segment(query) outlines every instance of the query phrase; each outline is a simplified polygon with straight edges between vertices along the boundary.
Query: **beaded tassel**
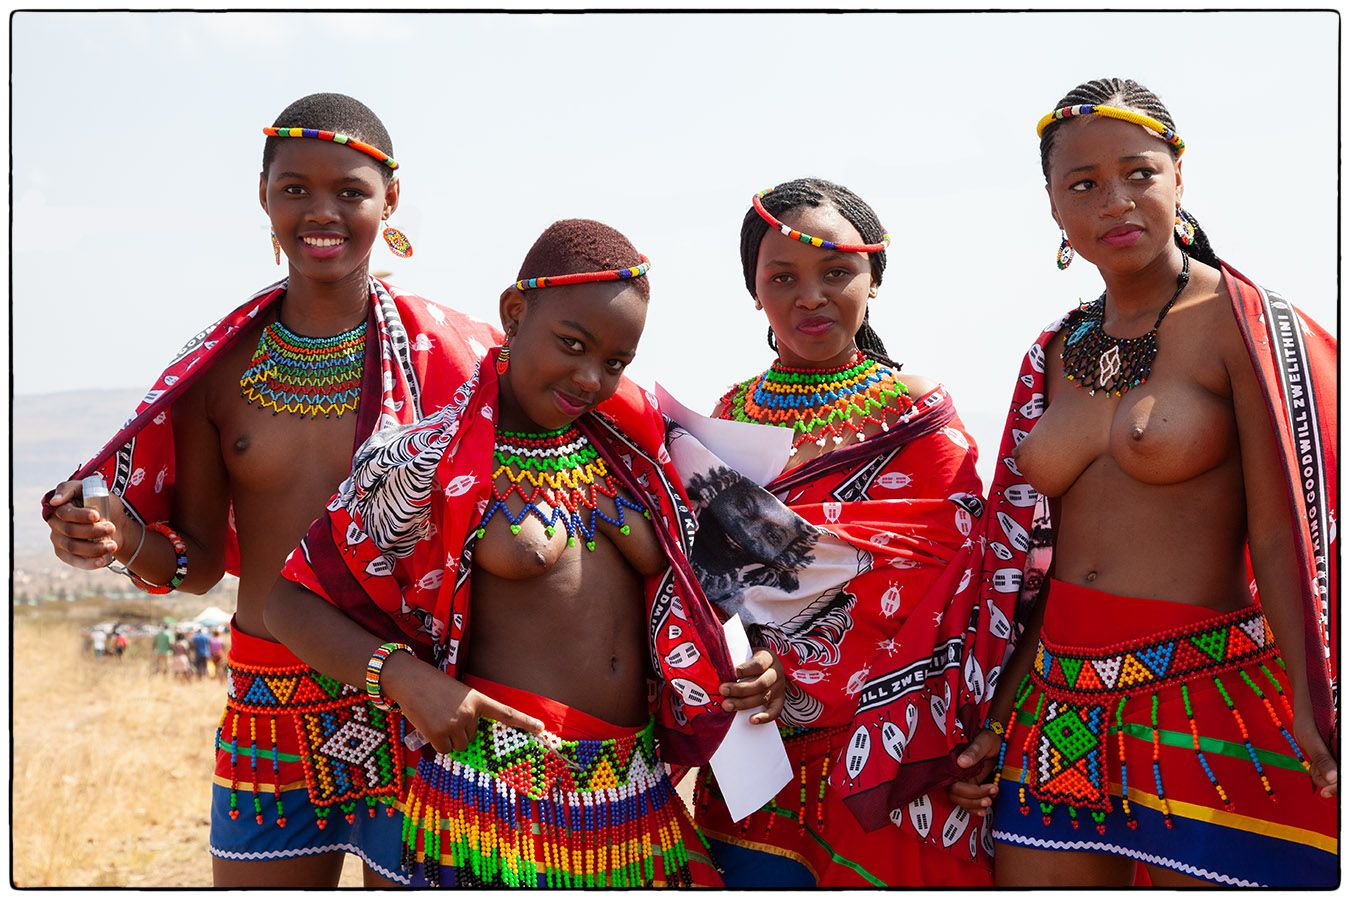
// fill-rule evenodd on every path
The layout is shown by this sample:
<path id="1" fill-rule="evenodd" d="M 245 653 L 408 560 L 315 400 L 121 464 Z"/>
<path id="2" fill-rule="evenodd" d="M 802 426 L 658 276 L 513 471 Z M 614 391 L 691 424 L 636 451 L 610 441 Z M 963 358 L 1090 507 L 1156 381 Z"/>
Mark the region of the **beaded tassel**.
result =
<path id="1" fill-rule="evenodd" d="M 1130 804 L 1126 760 L 1125 727 L 1123 721 L 1123 710 L 1128 700 L 1128 696 L 1122 696 L 1118 704 L 1115 715 L 1118 743 L 1122 790 L 1121 795 L 1122 809 L 1126 819 L 1127 827 L 1133 830 L 1138 828 L 1138 823 L 1132 813 Z"/>
<path id="2" fill-rule="evenodd" d="M 1260 667 L 1261 671 L 1274 688 L 1278 695 L 1288 720 L 1292 721 L 1294 717 L 1292 709 L 1287 696 L 1279 682 L 1266 666 L 1264 662 L 1260 662 Z M 1283 670 L 1283 661 L 1277 656 L 1276 660 Z"/>
<path id="3" fill-rule="evenodd" d="M 236 712 L 231 719 L 231 736 L 230 740 L 231 766 L 230 816 L 232 820 L 237 820 L 239 815 L 238 801 L 238 715 Z"/>
<path id="4" fill-rule="evenodd" d="M 1023 815 L 1028 815 L 1030 811 L 1026 796 L 1026 785 L 1028 761 L 1035 729 L 1028 729 L 1022 750 L 1022 765 L 1019 780 L 1019 807 Z M 1034 712 L 1033 719 L 1039 722 L 1045 696 L 1042 692 L 1038 697 L 1036 708 Z"/>
<path id="5" fill-rule="evenodd" d="M 281 775 L 279 765 L 280 761 L 277 740 L 277 720 L 275 716 L 269 716 L 271 747 L 271 758 L 273 770 L 274 790 L 274 798 L 278 827 L 285 828 L 286 820 L 281 794 Z"/>
<path id="6" fill-rule="evenodd" d="M 1155 692 L 1152 696 L 1151 709 L 1151 717 L 1153 752 L 1153 761 L 1152 766 L 1158 796 L 1161 802 L 1165 825 L 1169 829 L 1173 828 L 1173 821 L 1170 804 L 1165 795 L 1160 769 L 1161 747 L 1157 713 L 1159 702 Z"/>
<path id="7" fill-rule="evenodd" d="M 1180 688 L 1184 706 L 1192 738 L 1193 748 L 1202 768 L 1227 809 L 1232 810 L 1233 804 L 1214 773 L 1202 751 L 1198 729 L 1194 718 L 1187 685 L 1183 683 Z"/>
<path id="8" fill-rule="evenodd" d="M 617 527 L 621 535 L 630 535 L 631 527 L 625 523 L 625 508 L 651 518 L 645 506 L 628 498 L 596 449 L 573 425 L 556 431 L 537 434 L 499 431 L 494 452 L 493 495 L 476 530 L 476 537 L 483 538 L 489 523 L 499 511 L 507 518 L 513 535 L 519 534 L 525 517 L 532 515 L 543 524 L 546 537 L 552 537 L 560 521 L 568 534 L 568 546 L 575 546 L 578 533 L 584 538 L 587 549 L 594 552 L 597 518 Z M 607 497 L 614 505 L 616 515 L 612 517 L 600 508 L 600 496 Z M 511 513 L 506 501 L 517 496 L 523 504 L 516 515 Z M 497 481 L 506 478 L 510 486 L 504 491 L 500 490 Z M 551 508 L 547 514 L 540 506 L 541 499 Z"/>
<path id="9" fill-rule="evenodd" d="M 364 363 L 367 324 L 365 320 L 354 328 L 330 337 L 313 338 L 296 334 L 277 321 L 264 326 L 249 366 L 240 377 L 240 393 L 245 401 L 273 411 L 273 415 L 285 412 L 302 417 L 337 416 L 356 410 L 359 402 Z"/>
<path id="10" fill-rule="evenodd" d="M 1239 674 L 1247 685 L 1257 696 L 1261 701 L 1275 727 L 1279 730 L 1282 736 L 1290 746 L 1299 761 L 1306 771 L 1310 767 L 1297 743 L 1279 718 L 1269 700 L 1258 685 L 1242 670 L 1238 670 Z"/>
<path id="11" fill-rule="evenodd" d="M 896 421 L 905 421 L 913 407 L 908 388 L 896 378 L 897 373 L 860 352 L 848 366 L 831 370 L 792 369 L 776 361 L 768 371 L 733 388 L 722 399 L 727 417 L 734 420 L 794 428 L 792 455 L 810 439 L 823 448 L 830 438 L 837 446 L 850 434 L 858 441 L 865 439 L 865 428 L 869 423 L 886 432 Z"/>
<path id="12" fill-rule="evenodd" d="M 1000 741 L 1000 747 L 992 784 L 996 787 L 1001 780 L 1004 762 L 1009 742 L 1008 737 L 1011 733 L 1017 715 L 1032 689 L 1030 675 L 1026 674 L 1022 679 L 1017 689 L 1013 706 L 1006 723 Z M 1025 767 L 1022 775 L 1025 777 Z"/>
<path id="13" fill-rule="evenodd" d="M 1266 793 L 1272 800 L 1276 799 L 1274 791 L 1264 771 L 1251 740 L 1244 720 L 1218 676 L 1213 679 L 1225 704 L 1237 723 L 1244 745 L 1255 767 Z"/>

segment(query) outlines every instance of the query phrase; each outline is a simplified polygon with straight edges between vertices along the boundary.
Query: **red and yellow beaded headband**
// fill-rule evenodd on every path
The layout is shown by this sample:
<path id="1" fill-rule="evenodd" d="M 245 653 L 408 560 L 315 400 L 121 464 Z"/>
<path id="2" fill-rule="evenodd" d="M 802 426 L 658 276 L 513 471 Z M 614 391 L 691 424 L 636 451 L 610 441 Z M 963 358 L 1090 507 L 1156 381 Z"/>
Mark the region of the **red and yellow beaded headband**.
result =
<path id="1" fill-rule="evenodd" d="M 889 233 L 884 230 L 880 242 L 871 244 L 851 244 L 837 243 L 809 235 L 793 229 L 779 220 L 766 210 L 761 202 L 761 198 L 772 192 L 772 187 L 756 194 L 752 198 L 752 206 L 762 219 L 773 228 L 791 239 L 819 248 L 841 252 L 874 253 L 886 249 L 891 243 Z"/>
<path id="2" fill-rule="evenodd" d="M 263 132 L 267 137 L 290 138 L 310 138 L 330 141 L 347 146 L 372 157 L 392 170 L 398 169 L 398 163 L 386 153 L 373 146 L 344 134 L 323 130 L 294 127 L 264 127 Z"/>
<path id="3" fill-rule="evenodd" d="M 1041 137 L 1048 126 L 1054 122 L 1070 117 L 1088 115 L 1098 115 L 1117 119 L 1137 124 L 1154 133 L 1173 147 L 1178 157 L 1185 151 L 1185 142 L 1171 129 L 1156 119 L 1134 111 L 1102 105 L 1080 104 L 1064 107 L 1047 114 L 1041 118 L 1037 126 L 1037 137 Z"/>
<path id="4" fill-rule="evenodd" d="M 629 280 L 646 275 L 651 265 L 647 255 L 639 254 L 641 262 L 636 266 L 611 270 L 586 273 L 578 273 L 556 276 L 544 276 L 518 280 L 515 284 L 516 289 L 523 291 L 533 289 L 562 286 L 582 283 L 625 280 Z"/>

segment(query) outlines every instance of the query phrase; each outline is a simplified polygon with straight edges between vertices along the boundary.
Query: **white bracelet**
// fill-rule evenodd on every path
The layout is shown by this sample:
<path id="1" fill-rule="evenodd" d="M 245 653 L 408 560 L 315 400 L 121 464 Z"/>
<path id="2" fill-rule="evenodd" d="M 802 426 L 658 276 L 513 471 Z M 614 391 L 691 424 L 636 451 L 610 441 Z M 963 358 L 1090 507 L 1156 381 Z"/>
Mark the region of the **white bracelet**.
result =
<path id="1" fill-rule="evenodd" d="M 109 564 L 108 569 L 113 572 L 120 575 L 127 575 L 129 578 L 131 574 L 130 568 L 137 558 L 143 547 L 147 530 L 142 524 L 142 532 L 135 551 L 132 556 L 124 566 L 115 562 Z"/>

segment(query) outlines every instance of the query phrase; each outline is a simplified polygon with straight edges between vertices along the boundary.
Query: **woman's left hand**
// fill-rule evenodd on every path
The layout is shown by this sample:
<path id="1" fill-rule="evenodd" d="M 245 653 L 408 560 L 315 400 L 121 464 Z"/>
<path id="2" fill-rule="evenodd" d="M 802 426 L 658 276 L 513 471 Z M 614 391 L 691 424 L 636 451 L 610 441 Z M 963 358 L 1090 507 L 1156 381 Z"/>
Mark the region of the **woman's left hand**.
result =
<path id="1" fill-rule="evenodd" d="M 1339 794 L 1338 769 L 1336 761 L 1326 746 L 1317 729 L 1311 722 L 1311 716 L 1300 716 L 1296 714 L 1293 735 L 1310 766 L 1310 775 L 1315 787 L 1323 798 L 1334 798 Z"/>
<path id="2" fill-rule="evenodd" d="M 767 649 L 758 649 L 750 659 L 736 666 L 737 681 L 721 684 L 720 693 L 724 697 L 723 708 L 728 711 L 765 707 L 760 711 L 750 718 L 751 724 L 763 724 L 777 719 L 781 713 L 785 702 L 786 676 L 779 659 Z"/>

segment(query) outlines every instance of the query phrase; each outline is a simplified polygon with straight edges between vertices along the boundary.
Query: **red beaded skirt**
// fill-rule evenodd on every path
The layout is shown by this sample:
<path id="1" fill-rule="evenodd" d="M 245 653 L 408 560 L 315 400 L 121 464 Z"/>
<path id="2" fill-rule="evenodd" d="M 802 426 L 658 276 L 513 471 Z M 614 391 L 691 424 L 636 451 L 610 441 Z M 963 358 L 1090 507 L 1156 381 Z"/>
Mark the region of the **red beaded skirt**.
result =
<path id="1" fill-rule="evenodd" d="M 998 763 L 999 793 L 994 806 L 994 840 L 1036 848 L 1114 853 L 1221 884 L 1291 886 L 1336 884 L 1336 803 L 1316 797 L 1301 749 L 1293 739 L 1289 685 L 1270 630 L 1258 606 L 1222 613 L 1184 603 L 1122 597 L 1052 580 L 1033 668 L 1019 688 Z"/>

